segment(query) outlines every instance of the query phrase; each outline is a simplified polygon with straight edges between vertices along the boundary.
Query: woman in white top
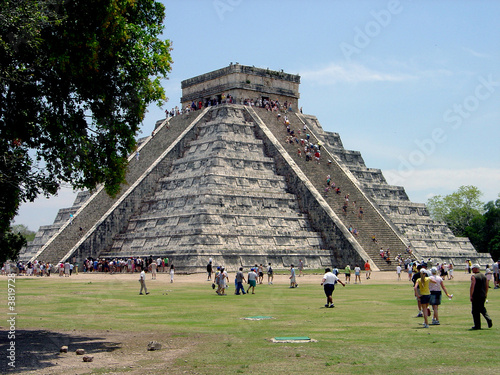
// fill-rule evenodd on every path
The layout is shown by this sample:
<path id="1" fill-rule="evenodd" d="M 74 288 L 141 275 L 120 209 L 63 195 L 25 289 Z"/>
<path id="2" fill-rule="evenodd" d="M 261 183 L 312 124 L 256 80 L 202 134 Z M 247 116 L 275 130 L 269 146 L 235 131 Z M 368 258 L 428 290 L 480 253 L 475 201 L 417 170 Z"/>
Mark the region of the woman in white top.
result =
<path id="1" fill-rule="evenodd" d="M 171 283 L 173 283 L 174 279 L 174 274 L 175 270 L 174 272 L 175 269 L 173 264 L 171 264 L 170 269 L 170 275 Z"/>
<path id="2" fill-rule="evenodd" d="M 443 279 L 436 274 L 438 273 L 437 268 L 433 267 L 431 269 L 432 276 L 429 278 L 434 282 L 429 283 L 429 289 L 431 293 L 430 304 L 433 309 L 433 316 L 431 324 L 436 325 L 440 325 L 438 314 L 438 308 L 441 303 L 441 288 L 445 292 L 446 296 L 451 299 L 454 296 L 449 294 L 445 286 L 444 287 Z"/>
<path id="3" fill-rule="evenodd" d="M 361 282 L 360 271 L 361 271 L 360 267 L 356 264 L 354 271 L 355 271 L 355 284 L 357 284 L 358 279 L 360 284 Z"/>

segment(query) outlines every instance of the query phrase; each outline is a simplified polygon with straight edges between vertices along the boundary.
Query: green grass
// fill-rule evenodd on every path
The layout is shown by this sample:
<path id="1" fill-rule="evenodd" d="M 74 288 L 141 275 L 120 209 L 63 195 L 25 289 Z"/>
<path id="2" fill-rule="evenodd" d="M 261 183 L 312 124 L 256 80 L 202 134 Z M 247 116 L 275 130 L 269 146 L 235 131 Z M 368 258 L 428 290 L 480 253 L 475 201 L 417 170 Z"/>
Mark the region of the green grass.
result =
<path id="1" fill-rule="evenodd" d="M 235 296 L 231 287 L 225 297 L 217 296 L 206 282 L 184 284 L 181 278 L 174 284 L 148 280 L 149 296 L 138 296 L 139 283 L 135 281 L 113 280 L 98 282 L 80 282 L 74 277 L 70 281 L 57 278 L 41 279 L 16 278 L 17 329 L 26 328 L 52 330 L 116 330 L 129 331 L 148 330 L 168 334 L 170 338 L 185 337 L 198 344 L 189 353 L 176 359 L 169 369 L 171 373 L 183 372 L 231 374 L 238 373 L 280 374 L 296 372 L 311 374 L 333 371 L 348 374 L 399 374 L 407 371 L 441 373 L 481 373 L 497 368 L 498 328 L 468 331 L 472 324 L 468 295 L 469 282 L 446 282 L 448 288 L 455 296 L 452 302 L 444 298 L 440 310 L 441 325 L 425 329 L 421 328 L 422 318 L 415 318 L 417 308 L 409 282 L 339 286 L 334 293 L 335 309 L 324 309 L 325 297 L 319 283 L 313 285 L 301 284 L 299 288 L 289 290 L 288 285 L 258 285 L 255 295 Z M 500 324 L 500 290 L 491 289 L 487 309 L 495 324 Z M 268 339 L 285 336 L 307 336 L 318 341 L 314 343 L 272 343 Z M 270 320 L 250 321 L 241 318 L 260 315 L 274 317 Z M 1 306 L 7 306 L 6 293 L 0 299 Z M 0 280 L 1 290 L 6 290 L 6 278 Z"/>

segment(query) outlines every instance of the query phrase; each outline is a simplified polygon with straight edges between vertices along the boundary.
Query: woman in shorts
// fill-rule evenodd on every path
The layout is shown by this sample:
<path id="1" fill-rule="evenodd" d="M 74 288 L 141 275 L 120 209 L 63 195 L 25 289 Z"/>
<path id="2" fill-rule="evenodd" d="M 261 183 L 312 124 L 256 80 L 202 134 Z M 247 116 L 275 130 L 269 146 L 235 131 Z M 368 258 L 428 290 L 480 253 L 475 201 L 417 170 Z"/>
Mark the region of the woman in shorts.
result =
<path id="1" fill-rule="evenodd" d="M 429 285 L 431 282 L 435 283 L 435 281 L 432 281 L 428 275 L 426 269 L 422 268 L 420 271 L 420 277 L 417 281 L 414 287 L 415 296 L 419 299 L 423 314 L 424 319 L 423 328 L 429 328 L 428 321 L 428 308 L 430 300 L 430 292 Z"/>
<path id="2" fill-rule="evenodd" d="M 255 294 L 255 287 L 257 283 L 257 280 L 258 276 L 255 272 L 255 269 L 253 268 L 252 267 L 249 273 L 247 278 L 249 286 L 247 290 L 247 292 L 248 294 L 251 288 L 252 290 L 252 294 Z"/>
<path id="3" fill-rule="evenodd" d="M 355 284 L 357 284 L 358 279 L 360 284 L 361 282 L 360 271 L 361 271 L 360 267 L 356 264 L 355 267 L 354 272 L 355 270 Z"/>
<path id="4" fill-rule="evenodd" d="M 440 325 L 438 314 L 438 308 L 441 303 L 441 288 L 445 292 L 446 296 L 451 299 L 453 295 L 449 295 L 445 286 L 444 285 L 442 277 L 437 275 L 437 268 L 433 267 L 431 269 L 432 276 L 430 277 L 431 281 L 429 285 L 430 293 L 431 293 L 430 300 L 430 305 L 432 306 L 433 312 L 432 325 Z"/>

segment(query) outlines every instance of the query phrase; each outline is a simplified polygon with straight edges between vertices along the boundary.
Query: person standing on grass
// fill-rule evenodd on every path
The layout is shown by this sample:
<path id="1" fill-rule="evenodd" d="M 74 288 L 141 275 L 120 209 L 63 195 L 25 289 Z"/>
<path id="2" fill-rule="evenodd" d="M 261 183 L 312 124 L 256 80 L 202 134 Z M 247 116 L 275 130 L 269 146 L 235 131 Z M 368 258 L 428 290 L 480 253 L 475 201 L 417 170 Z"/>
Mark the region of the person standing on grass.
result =
<path id="1" fill-rule="evenodd" d="M 157 271 L 157 267 L 158 265 L 156 261 L 154 260 L 153 260 L 149 267 L 150 267 L 151 272 L 152 276 L 152 280 L 154 280 L 156 279 Z"/>
<path id="2" fill-rule="evenodd" d="M 448 266 L 448 280 L 450 280 L 454 278 L 453 274 L 454 268 L 453 264 L 450 262 Z"/>
<path id="3" fill-rule="evenodd" d="M 356 263 L 355 267 L 354 272 L 355 270 L 355 284 L 357 284 L 358 279 L 360 284 L 361 283 L 361 279 L 360 274 L 361 270 L 359 266 Z"/>
<path id="4" fill-rule="evenodd" d="M 227 282 L 229 282 L 228 274 L 227 273 L 223 267 L 220 268 L 219 279 L 219 293 L 217 294 L 224 296 L 226 295 L 225 290 L 227 286 Z"/>
<path id="5" fill-rule="evenodd" d="M 412 281 L 413 271 L 413 262 L 409 262 L 406 267 L 407 267 L 408 279 L 410 281 Z"/>
<path id="6" fill-rule="evenodd" d="M 413 287 L 417 286 L 416 292 L 416 296 L 418 308 L 418 313 L 416 317 L 423 317 L 423 315 L 420 300 L 420 292 L 418 288 L 418 283 L 417 283 L 420 277 L 420 271 L 422 267 L 421 265 L 417 265 L 416 268 L 415 272 L 414 272 L 412 277 Z"/>
<path id="7" fill-rule="evenodd" d="M 289 276 L 290 282 L 290 288 L 294 288 L 298 286 L 298 284 L 296 282 L 296 275 L 295 271 L 294 266 L 295 265 L 291 264 L 290 271 L 290 278 Z"/>
<path id="8" fill-rule="evenodd" d="M 263 270 L 263 266 L 261 263 L 260 266 L 258 268 L 258 283 L 261 284 L 263 283 L 263 276 L 264 278 Z"/>
<path id="9" fill-rule="evenodd" d="M 486 265 L 485 276 L 487 280 L 487 285 L 488 289 L 491 288 L 490 283 L 493 277 L 493 274 L 489 266 L 490 265 Z"/>
<path id="10" fill-rule="evenodd" d="M 212 266 L 212 262 L 211 259 L 207 265 L 207 281 L 208 281 L 212 279 L 212 273 L 213 269 Z"/>
<path id="11" fill-rule="evenodd" d="M 494 262 L 492 266 L 494 279 L 494 289 L 498 289 L 499 287 L 499 283 L 500 265 L 500 261 L 496 261 L 498 262 Z"/>
<path id="12" fill-rule="evenodd" d="M 335 275 L 331 272 L 330 268 L 326 268 L 325 270 L 325 274 L 323 277 L 321 284 L 324 288 L 324 291 L 327 298 L 327 304 L 325 304 L 326 309 L 327 308 L 334 308 L 333 299 L 332 295 L 335 287 L 335 284 L 338 282 L 342 284 L 345 288 L 345 284 Z"/>
<path id="13" fill-rule="evenodd" d="M 488 329 L 492 327 L 492 321 L 488 314 L 484 305 L 487 298 L 488 290 L 487 282 L 486 278 L 480 271 L 480 264 L 475 264 L 471 267 L 473 273 L 471 277 L 470 295 L 470 299 L 472 306 L 472 310 L 471 312 L 473 317 L 474 325 L 471 329 L 474 330 L 481 330 L 481 322 L 480 315 L 482 314 L 486 320 L 488 325 Z"/>
<path id="14" fill-rule="evenodd" d="M 243 267 L 240 267 L 238 272 L 236 274 L 236 289 L 235 293 L 236 295 L 240 295 L 240 289 L 242 294 L 246 294 L 246 293 L 244 289 L 243 282 L 247 282 L 246 281 L 243 274 Z"/>
<path id="15" fill-rule="evenodd" d="M 438 313 L 438 308 L 441 303 L 441 288 L 445 292 L 446 296 L 451 299 L 453 295 L 449 295 L 447 290 L 444 285 L 443 278 L 437 275 L 437 268 L 433 267 L 431 269 L 432 276 L 430 277 L 435 283 L 430 282 L 429 287 L 431 295 L 430 300 L 430 305 L 432 306 L 433 312 L 432 325 L 440 325 Z"/>
<path id="16" fill-rule="evenodd" d="M 257 283 L 257 280 L 258 276 L 255 272 L 254 268 L 251 268 L 250 272 L 248 274 L 248 278 L 247 276 L 249 286 L 247 290 L 247 292 L 248 294 L 251 287 L 252 289 L 252 294 L 255 294 L 255 287 Z"/>
<path id="17" fill-rule="evenodd" d="M 428 321 L 428 308 L 430 300 L 430 294 L 429 283 L 435 283 L 435 281 L 431 280 L 428 274 L 426 269 L 422 268 L 420 271 L 420 277 L 417 281 L 417 283 L 414 288 L 416 298 L 419 298 L 423 314 L 424 319 L 423 328 L 429 328 Z M 419 290 L 420 297 L 418 297 L 417 287 Z"/>
<path id="18" fill-rule="evenodd" d="M 175 268 L 173 264 L 173 262 L 170 267 L 170 279 L 172 284 L 174 282 L 174 278 Z"/>
<path id="19" fill-rule="evenodd" d="M 214 280 L 217 287 L 216 293 L 219 295 L 220 293 L 220 276 L 221 272 L 220 271 L 221 267 L 219 266 L 218 266 L 215 273 Z"/>
<path id="20" fill-rule="evenodd" d="M 140 274 L 140 277 L 139 281 L 141 285 L 140 293 L 138 294 L 143 295 L 143 289 L 146 295 L 150 294 L 149 293 L 147 290 L 146 283 L 146 275 L 144 270 L 142 270 Z"/>
<path id="21" fill-rule="evenodd" d="M 346 264 L 345 271 L 345 279 L 346 283 L 350 283 L 350 281 L 351 269 L 349 263 L 347 266 Z"/>
<path id="22" fill-rule="evenodd" d="M 299 277 L 303 276 L 303 272 L 304 264 L 302 260 L 303 259 L 299 259 L 298 267 L 299 271 Z"/>
<path id="23" fill-rule="evenodd" d="M 273 281 L 274 273 L 273 269 L 271 265 L 271 263 L 268 263 L 267 273 L 268 279 L 268 285 L 273 285 Z"/>
<path id="24" fill-rule="evenodd" d="M 398 264 L 396 268 L 397 278 L 398 281 L 402 280 L 401 279 L 401 273 L 402 269 L 401 265 Z"/>
<path id="25" fill-rule="evenodd" d="M 366 260 L 364 267 L 366 275 L 366 278 L 367 280 L 371 278 L 371 267 L 369 261 L 370 260 Z"/>
<path id="26" fill-rule="evenodd" d="M 69 261 L 66 261 L 64 264 L 64 277 L 69 277 L 70 275 L 70 265 Z"/>

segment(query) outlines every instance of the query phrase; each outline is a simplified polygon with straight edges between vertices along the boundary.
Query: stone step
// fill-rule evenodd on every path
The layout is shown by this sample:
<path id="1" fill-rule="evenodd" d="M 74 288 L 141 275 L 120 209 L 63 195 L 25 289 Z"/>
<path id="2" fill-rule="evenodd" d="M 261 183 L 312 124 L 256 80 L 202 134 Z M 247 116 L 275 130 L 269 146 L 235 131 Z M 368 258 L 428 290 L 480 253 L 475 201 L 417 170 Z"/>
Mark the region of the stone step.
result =
<path id="1" fill-rule="evenodd" d="M 372 243 L 371 236 L 375 234 L 381 246 L 385 249 L 389 248 L 392 254 L 404 253 L 406 246 L 394 233 L 394 229 L 390 227 L 381 219 L 381 215 L 361 192 L 359 188 L 332 160 L 332 164 L 327 163 L 328 158 L 324 154 L 326 145 L 323 145 L 323 155 L 319 165 L 314 160 L 306 162 L 304 156 L 299 157 L 297 150 L 300 146 L 296 143 L 291 144 L 286 142 L 287 131 L 285 126 L 279 122 L 283 117 L 278 121 L 272 113 L 257 109 L 257 113 L 262 117 L 270 129 L 306 175 L 320 193 L 324 195 L 324 188 L 326 184 L 326 176 L 330 175 L 337 186 L 341 188 L 342 194 L 339 196 L 330 191 L 326 200 L 346 226 L 351 225 L 361 231 L 356 239 L 365 249 L 372 259 L 376 262 L 379 248 L 375 249 L 366 246 Z M 364 212 L 363 219 L 359 219 L 356 214 L 349 213 L 346 217 L 342 212 L 345 194 L 349 194 L 349 203 L 352 208 L 352 202 L 357 201 L 357 210 L 361 206 Z M 296 116 L 289 115 L 289 119 L 291 127 L 296 135 L 300 129 L 303 137 L 303 125 Z M 381 267 L 386 268 L 386 264 L 380 263 Z"/>

